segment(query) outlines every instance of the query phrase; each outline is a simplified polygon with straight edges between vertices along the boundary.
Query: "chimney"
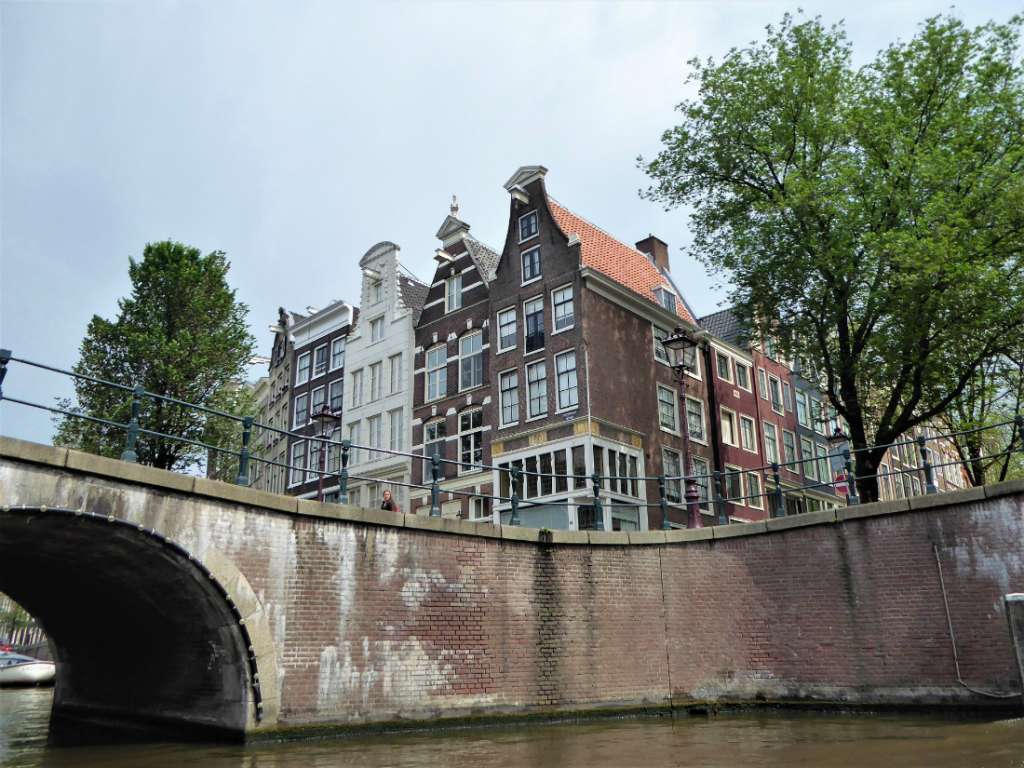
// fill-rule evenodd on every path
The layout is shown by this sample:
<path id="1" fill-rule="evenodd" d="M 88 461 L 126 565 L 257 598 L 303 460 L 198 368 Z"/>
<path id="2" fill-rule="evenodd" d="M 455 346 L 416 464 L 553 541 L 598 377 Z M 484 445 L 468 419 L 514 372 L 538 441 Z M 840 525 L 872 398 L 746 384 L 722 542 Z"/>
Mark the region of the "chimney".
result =
<path id="1" fill-rule="evenodd" d="M 636 249 L 645 254 L 650 258 L 652 262 L 662 270 L 669 271 L 669 259 L 668 244 L 650 233 L 648 237 L 636 243 Z"/>

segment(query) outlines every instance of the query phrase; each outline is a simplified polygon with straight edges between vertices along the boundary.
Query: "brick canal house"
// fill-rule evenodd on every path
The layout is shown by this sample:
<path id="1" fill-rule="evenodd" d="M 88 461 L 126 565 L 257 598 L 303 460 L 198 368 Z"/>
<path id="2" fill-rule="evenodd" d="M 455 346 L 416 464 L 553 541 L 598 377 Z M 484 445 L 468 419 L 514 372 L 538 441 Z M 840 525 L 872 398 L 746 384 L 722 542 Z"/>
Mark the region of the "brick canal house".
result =
<path id="1" fill-rule="evenodd" d="M 358 321 L 348 337 L 346 368 L 348 372 L 347 408 L 344 414 L 344 437 L 368 449 L 352 451 L 349 464 L 350 474 L 368 479 L 351 479 L 349 486 L 349 502 L 357 506 L 378 507 L 384 489 L 390 490 L 402 510 L 406 510 L 412 463 L 409 458 L 370 450 L 377 448 L 409 452 L 411 443 L 412 399 L 411 357 L 414 344 L 414 330 L 428 292 L 428 286 L 406 274 L 398 259 L 399 247 L 392 242 L 381 242 L 369 249 L 359 262 L 362 271 L 361 306 Z"/>
<path id="2" fill-rule="evenodd" d="M 442 243 L 435 256 L 437 265 L 415 332 L 413 391 L 413 452 L 460 462 L 459 464 L 441 463 L 441 514 L 477 520 L 491 516 L 492 473 L 478 465 L 491 463 L 490 436 L 495 424 L 494 394 L 487 360 L 492 349 L 489 290 L 498 262 L 498 253 L 469 235 L 470 225 L 457 218 L 458 208 L 455 202 L 436 235 Z M 413 484 L 430 484 L 432 476 L 430 462 L 415 461 L 412 468 Z M 429 512 L 429 492 L 414 490 L 410 504 L 412 511 Z"/>
<path id="3" fill-rule="evenodd" d="M 294 322 L 289 329 L 294 344 L 290 398 L 291 402 L 290 422 L 285 426 L 296 434 L 289 438 L 289 453 L 288 494 L 309 498 L 317 496 L 320 485 L 318 470 L 336 473 L 339 469 L 340 455 L 336 449 L 322 454 L 320 442 L 308 440 L 305 436 L 319 436 L 324 427 L 334 440 L 340 439 L 337 429 L 342 412 L 345 382 L 347 341 L 359 312 L 345 301 L 337 301 Z M 323 427 L 313 419 L 313 415 L 321 412 L 325 405 L 340 418 L 333 427 L 329 424 Z M 337 499 L 337 479 L 324 477 L 325 498 Z"/>
<path id="4" fill-rule="evenodd" d="M 257 394 L 257 422 L 281 430 L 288 430 L 291 426 L 292 367 L 294 354 L 292 327 L 304 317 L 279 307 L 277 324 L 270 326 L 274 336 L 264 391 Z M 275 493 L 285 493 L 288 485 L 288 473 L 286 468 L 289 458 L 289 440 L 287 436 L 275 431 L 255 429 L 252 438 L 252 451 L 254 456 L 276 463 L 272 464 L 254 460 L 251 465 L 252 487 Z"/>
<path id="5" fill-rule="evenodd" d="M 542 166 L 521 167 L 504 185 L 510 196 L 510 215 L 504 248 L 490 290 L 492 346 L 488 357 L 497 422 L 491 447 L 499 495 L 510 496 L 510 468 L 572 476 L 567 479 L 526 476 L 522 484 L 520 518 L 524 526 L 585 530 L 596 526 L 591 473 L 600 474 L 603 526 L 606 530 L 638 530 L 661 525 L 656 481 L 644 482 L 638 477 L 680 473 L 683 455 L 680 385 L 658 340 L 679 326 L 695 330 L 695 321 L 668 273 L 668 247 L 652 235 L 631 248 L 574 213 L 547 195 Z M 687 377 L 688 405 L 693 411 L 691 433 L 705 441 L 691 443 L 701 462 L 710 462 L 703 372 L 700 366 Z M 683 524 L 682 491 L 677 482 L 670 490 L 672 524 Z M 510 504 L 497 503 L 495 522 L 510 520 Z"/>

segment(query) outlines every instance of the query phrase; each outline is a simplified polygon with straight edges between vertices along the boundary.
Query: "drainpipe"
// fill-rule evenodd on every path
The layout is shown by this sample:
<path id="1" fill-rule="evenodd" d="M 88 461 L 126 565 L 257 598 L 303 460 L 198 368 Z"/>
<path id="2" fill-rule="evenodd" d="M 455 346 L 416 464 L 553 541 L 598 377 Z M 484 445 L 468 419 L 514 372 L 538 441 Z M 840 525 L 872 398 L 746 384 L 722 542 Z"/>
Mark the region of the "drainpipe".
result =
<path id="1" fill-rule="evenodd" d="M 713 466 L 712 471 L 725 472 L 721 454 L 720 417 L 715 381 L 713 374 L 714 370 L 709 339 L 705 336 L 699 343 L 703 353 L 706 384 L 709 408 L 709 424 L 711 436 Z"/>

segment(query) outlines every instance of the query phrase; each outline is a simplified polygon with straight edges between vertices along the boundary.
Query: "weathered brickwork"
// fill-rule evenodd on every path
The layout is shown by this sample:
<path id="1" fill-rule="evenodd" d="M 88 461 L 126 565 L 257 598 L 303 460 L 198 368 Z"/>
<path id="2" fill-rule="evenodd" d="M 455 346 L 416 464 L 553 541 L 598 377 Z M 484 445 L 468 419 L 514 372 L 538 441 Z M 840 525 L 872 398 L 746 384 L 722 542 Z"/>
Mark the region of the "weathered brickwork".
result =
<path id="1" fill-rule="evenodd" d="M 164 473 L 50 448 L 26 458 L 21 443 L 0 439 L 0 505 L 47 504 L 94 509 L 156 529 L 203 560 L 220 558 L 232 563 L 258 602 L 247 623 L 276 677 L 266 680 L 268 715 L 257 728 L 618 707 L 681 705 L 696 701 L 824 700 L 857 703 L 991 703 L 956 684 L 935 552 L 941 562 L 965 681 L 996 692 L 1018 687 L 1001 595 L 1024 589 L 1024 486 L 1006 486 L 917 500 L 919 509 L 907 509 L 907 502 L 811 515 L 711 530 L 636 533 L 554 532 L 553 543 L 537 543 L 538 531 L 315 504 L 188 478 L 185 490 L 160 487 Z"/>

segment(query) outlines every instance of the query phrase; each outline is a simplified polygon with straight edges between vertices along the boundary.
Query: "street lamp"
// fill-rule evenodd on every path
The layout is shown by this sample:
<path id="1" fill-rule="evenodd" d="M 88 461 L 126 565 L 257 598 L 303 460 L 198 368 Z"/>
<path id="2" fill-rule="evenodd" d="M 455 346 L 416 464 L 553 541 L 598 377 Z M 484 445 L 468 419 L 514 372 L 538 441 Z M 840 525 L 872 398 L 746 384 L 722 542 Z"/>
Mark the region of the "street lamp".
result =
<path id="1" fill-rule="evenodd" d="M 328 427 L 331 423 L 336 427 L 340 420 L 340 416 L 334 413 L 326 402 L 320 410 L 312 414 L 312 419 L 319 427 L 319 437 L 326 439 L 335 431 L 333 427 L 328 432 Z M 318 501 L 323 503 L 323 494 L 325 463 L 325 457 L 330 444 L 322 441 L 320 445 L 318 468 Z"/>
<path id="2" fill-rule="evenodd" d="M 681 423 L 683 434 L 685 489 L 684 496 L 688 513 L 688 528 L 703 527 L 698 504 L 699 496 L 692 457 L 686 403 L 687 371 L 697 370 L 697 342 L 685 333 L 681 327 L 677 327 L 673 333 L 662 340 L 662 344 L 666 350 L 671 351 L 672 365 L 680 385 L 681 409 Z"/>

